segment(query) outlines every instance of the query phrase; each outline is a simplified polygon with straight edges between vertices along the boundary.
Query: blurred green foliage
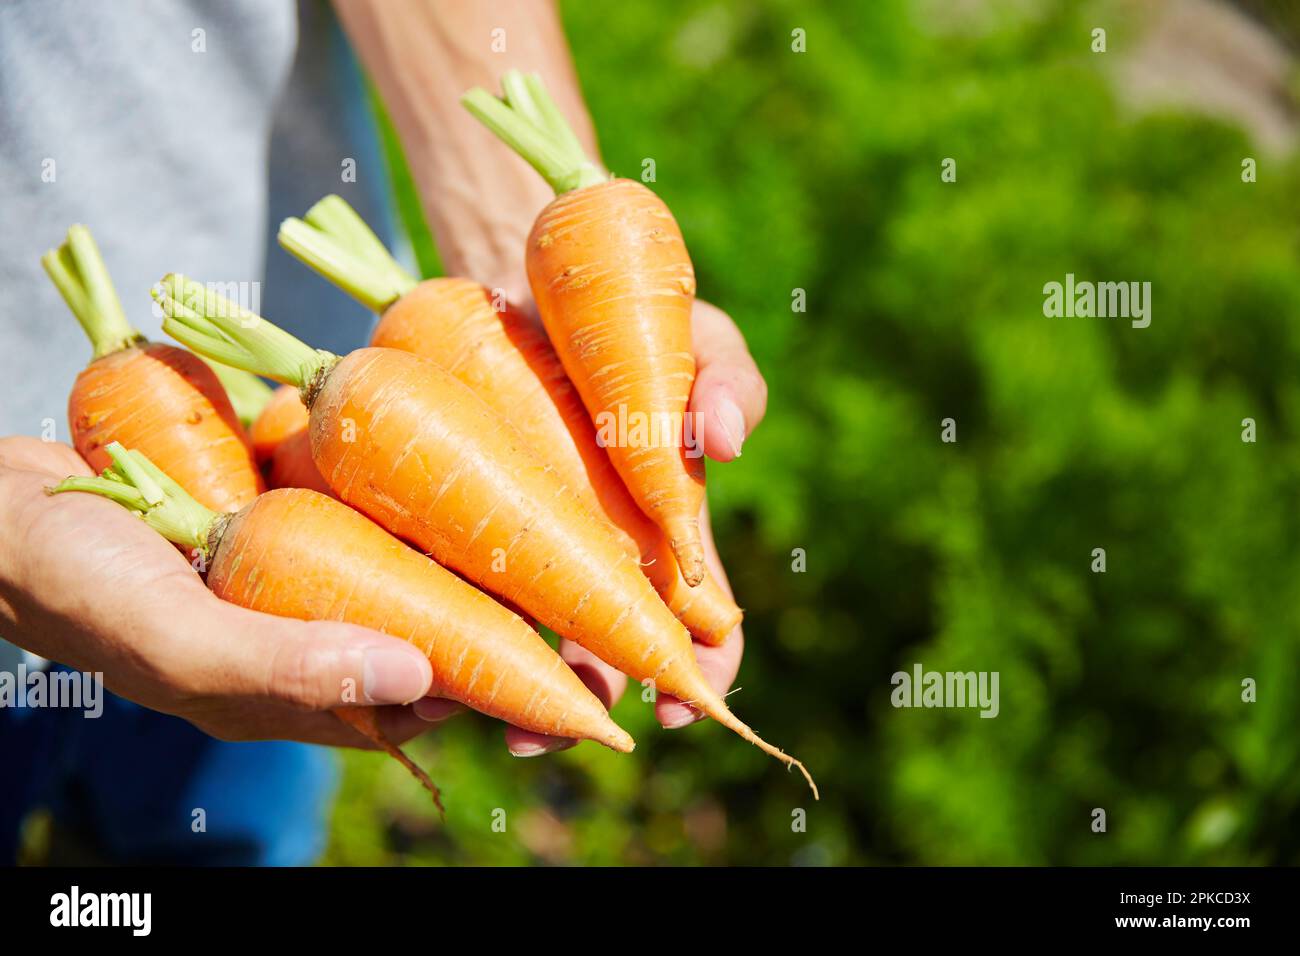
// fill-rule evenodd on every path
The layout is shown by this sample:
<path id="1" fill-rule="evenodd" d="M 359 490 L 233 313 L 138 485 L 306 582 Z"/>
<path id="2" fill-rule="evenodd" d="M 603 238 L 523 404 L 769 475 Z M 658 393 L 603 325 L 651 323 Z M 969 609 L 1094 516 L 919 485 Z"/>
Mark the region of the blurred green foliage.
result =
<path id="1" fill-rule="evenodd" d="M 764 735 L 806 760 L 823 792 L 815 805 L 798 779 L 712 723 L 662 733 L 634 687 L 614 712 L 639 745 L 623 758 L 590 745 L 536 761 L 508 757 L 491 722 L 459 716 L 413 747 L 445 787 L 446 826 L 400 767 L 377 755 L 350 753 L 328 863 L 1075 864 L 1300 863 L 1300 719 L 1295 662 L 1300 643 L 1300 392 L 1294 374 L 1300 360 L 1300 170 L 1256 151 L 1232 126 L 1186 115 L 1134 116 L 1118 105 L 1105 71 L 1131 37 L 1118 5 L 1062 3 L 763 2 L 563 5 L 565 22 L 608 166 L 634 178 L 652 156 L 657 190 L 676 211 L 696 264 L 702 294 L 737 318 L 770 385 L 769 413 L 737 463 L 708 472 L 719 542 L 746 617 L 746 659 L 731 704 Z M 919 662 L 927 669 L 1000 672 L 1001 714 L 891 708 L 890 674 Z M 1043 317 L 1043 285 L 1070 272 L 1082 279 L 1151 281 L 1154 321 L 1142 330 L 1123 320 Z M 1090 29 L 1109 25 L 1111 54 L 1089 53 Z M 1259 158 L 1258 183 L 1242 183 L 1241 160 Z M 956 419 L 957 443 L 940 442 L 941 419 Z M 942 158 L 957 159 L 957 182 L 940 181 Z M 1258 443 L 1242 442 L 1242 419 L 1257 421 Z M 1258 682 L 1258 702 L 1241 701 L 1243 678 Z M 791 52 L 792 29 L 806 30 L 807 53 Z M 1106 549 L 1107 572 L 1091 573 L 1092 550 Z M 1092 832 L 1092 808 L 1106 809 L 1107 832 Z M 806 289 L 807 313 L 791 311 L 793 289 Z M 807 572 L 791 571 L 794 548 L 806 549 Z M 791 829 L 795 809 L 807 809 L 807 832 Z"/>

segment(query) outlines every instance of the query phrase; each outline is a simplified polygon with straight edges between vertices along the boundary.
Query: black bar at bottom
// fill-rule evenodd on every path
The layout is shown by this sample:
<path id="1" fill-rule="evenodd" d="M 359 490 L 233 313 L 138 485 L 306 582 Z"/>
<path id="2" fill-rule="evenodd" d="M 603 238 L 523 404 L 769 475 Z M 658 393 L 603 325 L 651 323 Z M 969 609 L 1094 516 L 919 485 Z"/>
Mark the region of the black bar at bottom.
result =
<path id="1" fill-rule="evenodd" d="M 517 934 L 533 944 L 544 938 L 590 940 L 595 930 L 638 930 L 669 943 L 712 938 L 730 947 L 749 938 L 770 943 L 774 927 L 784 925 L 808 941 L 837 931 L 855 934 L 920 933 L 923 939 L 1019 940 L 1099 937 L 1186 941 L 1195 936 L 1228 944 L 1256 932 L 1283 932 L 1296 910 L 1296 871 L 1288 869 L 943 869 L 576 869 L 276 870 L 6 869 L 0 879 L 0 929 L 8 943 L 31 936 L 96 938 L 144 936 L 171 940 L 346 943 L 373 942 L 404 931 L 450 942 L 458 928 L 496 942 Z"/>

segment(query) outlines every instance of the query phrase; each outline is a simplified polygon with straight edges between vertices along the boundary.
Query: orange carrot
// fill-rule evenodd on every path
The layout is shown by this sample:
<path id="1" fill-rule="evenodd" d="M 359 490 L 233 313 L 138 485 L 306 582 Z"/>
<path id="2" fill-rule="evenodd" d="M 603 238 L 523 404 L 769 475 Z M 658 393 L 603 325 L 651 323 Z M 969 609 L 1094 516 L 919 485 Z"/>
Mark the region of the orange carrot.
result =
<path id="1" fill-rule="evenodd" d="M 305 428 L 289 436 L 276 450 L 271 462 L 267 480 L 270 488 L 304 488 L 333 496 L 333 491 L 318 470 L 312 458 L 309 430 Z"/>
<path id="2" fill-rule="evenodd" d="M 312 462 L 308 429 L 309 416 L 295 388 L 281 385 L 273 394 L 254 423 L 250 433 L 256 459 L 261 466 L 271 488 L 306 488 L 326 494 L 334 494 Z"/>
<path id="3" fill-rule="evenodd" d="M 410 642 L 429 658 L 437 691 L 482 712 L 536 732 L 596 741 L 623 753 L 633 750 L 633 740 L 613 722 L 604 707 L 550 646 L 518 616 L 340 502 L 304 488 L 267 491 L 233 516 L 203 508 L 144 456 L 113 443 L 108 452 L 114 464 L 101 478 L 69 478 L 53 490 L 97 492 L 141 514 L 150 526 L 203 559 L 209 588 L 221 599 L 258 611 L 299 619 L 341 621 L 373 628 Z M 364 716 L 348 711 L 342 719 L 372 738 L 378 727 Z"/>
<path id="4" fill-rule="evenodd" d="M 131 444 L 165 466 L 200 503 L 221 511 L 234 511 L 249 503 L 263 488 L 241 425 L 215 372 L 196 355 L 168 344 L 150 343 L 128 323 L 98 249 L 86 226 L 73 225 L 64 244 L 42 257 L 42 264 L 93 343 L 94 359 L 77 377 L 69 397 L 69 418 L 73 445 L 93 469 L 100 470 L 110 462 L 103 446 L 115 440 Z"/>
<path id="5" fill-rule="evenodd" d="M 289 386 L 282 385 L 276 388 L 251 427 L 250 436 L 255 459 L 259 465 L 266 465 L 271 461 L 277 448 L 294 433 L 304 431 L 308 422 L 307 412 L 300 399 L 297 390 Z"/>
<path id="6" fill-rule="evenodd" d="M 696 284 L 693 268 L 676 221 L 665 204 L 644 185 L 625 179 L 610 179 L 591 162 L 537 77 L 510 71 L 503 77 L 504 103 L 481 89 L 470 90 L 461 101 L 474 115 L 543 174 L 558 195 L 539 215 L 526 242 L 525 262 L 532 292 L 551 340 L 607 446 L 612 461 L 638 504 L 666 533 L 688 585 L 697 586 L 705 576 L 704 555 L 698 519 L 704 500 L 704 468 L 700 436 L 686 415 L 695 373 L 690 324 Z"/>
<path id="7" fill-rule="evenodd" d="M 773 756 L 806 772 L 796 760 L 761 739 L 729 710 L 697 665 L 689 635 L 662 602 L 609 526 L 588 512 L 552 469 L 531 453 L 519 432 L 492 411 L 473 391 L 430 360 L 393 349 L 364 348 L 343 357 L 312 349 L 263 319 L 180 276 L 168 276 L 155 291 L 167 317 L 163 328 L 201 353 L 211 341 L 230 341 L 245 352 L 226 361 L 299 388 L 309 412 L 313 458 L 321 473 L 341 499 L 479 585 L 497 593 L 631 677 L 688 702 Z"/>
<path id="8" fill-rule="evenodd" d="M 607 519 L 667 604 L 697 640 L 714 645 L 722 643 L 744 615 L 716 580 L 707 579 L 694 590 L 685 583 L 664 535 L 631 498 L 604 449 L 599 446 L 590 418 L 543 331 L 504 301 L 496 302 L 486 288 L 467 279 L 441 278 L 418 283 L 396 263 L 373 232 L 341 198 L 332 195 L 316 204 L 303 220 L 289 219 L 280 227 L 280 242 L 294 255 L 383 316 L 370 339 L 373 346 L 401 349 L 432 359 L 477 393 L 491 408 L 517 428 L 537 455 L 551 465 L 591 512 Z"/>

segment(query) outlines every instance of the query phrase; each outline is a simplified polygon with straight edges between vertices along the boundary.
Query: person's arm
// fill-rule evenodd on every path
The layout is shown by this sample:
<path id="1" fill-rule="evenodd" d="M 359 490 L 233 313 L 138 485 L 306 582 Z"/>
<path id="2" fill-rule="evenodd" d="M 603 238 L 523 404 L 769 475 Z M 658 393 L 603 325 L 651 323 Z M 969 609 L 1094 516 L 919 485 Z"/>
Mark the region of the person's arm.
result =
<path id="1" fill-rule="evenodd" d="M 428 220 L 448 274 L 470 277 L 522 304 L 531 298 L 523 269 L 523 244 L 537 213 L 554 197 L 547 185 L 525 162 L 502 145 L 459 104 L 460 95 L 477 84 L 495 88 L 499 75 L 512 68 L 539 73 L 592 158 L 599 154 L 554 3 L 542 0 L 335 0 L 335 7 L 352 44 L 380 94 L 398 132 Z"/>

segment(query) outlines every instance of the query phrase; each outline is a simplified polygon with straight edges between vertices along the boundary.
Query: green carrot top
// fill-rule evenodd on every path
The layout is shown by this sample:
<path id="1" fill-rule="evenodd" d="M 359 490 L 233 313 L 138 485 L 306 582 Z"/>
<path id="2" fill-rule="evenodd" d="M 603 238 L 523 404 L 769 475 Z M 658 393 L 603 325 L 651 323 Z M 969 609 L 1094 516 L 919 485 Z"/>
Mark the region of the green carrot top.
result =
<path id="1" fill-rule="evenodd" d="M 80 224 L 69 227 L 65 241 L 58 248 L 48 251 L 41 259 L 42 265 L 92 342 L 94 360 L 144 341 L 144 336 L 130 324 L 126 317 L 106 265 L 88 228 Z"/>
<path id="2" fill-rule="evenodd" d="M 96 494 L 109 499 L 139 514 L 148 525 L 167 539 L 207 558 L 215 548 L 220 534 L 229 518 L 199 504 L 179 485 L 139 451 L 124 449 L 120 443 L 112 442 L 104 447 L 114 463 L 97 477 L 71 476 L 49 490 L 51 494 L 78 491 Z"/>
<path id="3" fill-rule="evenodd" d="M 374 311 L 382 313 L 386 308 L 417 285 L 418 281 L 398 264 L 381 241 L 349 204 L 338 195 L 330 195 L 317 202 L 305 215 L 304 219 L 290 218 L 283 221 L 278 234 L 279 243 L 295 257 Z"/>
<path id="4" fill-rule="evenodd" d="M 201 283 L 179 274 L 168 274 L 150 291 L 164 312 L 163 330 L 199 355 L 221 363 L 297 387 L 309 409 L 326 373 L 340 358 L 327 351 L 314 349 L 261 317 L 212 291 Z"/>
<path id="5" fill-rule="evenodd" d="M 553 188 L 557 195 L 606 181 L 610 178 L 588 155 L 537 74 L 525 75 L 515 69 L 504 73 L 501 81 L 504 97 L 499 99 L 478 86 L 470 90 L 461 97 L 461 104 L 539 172 Z"/>

